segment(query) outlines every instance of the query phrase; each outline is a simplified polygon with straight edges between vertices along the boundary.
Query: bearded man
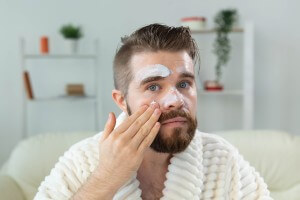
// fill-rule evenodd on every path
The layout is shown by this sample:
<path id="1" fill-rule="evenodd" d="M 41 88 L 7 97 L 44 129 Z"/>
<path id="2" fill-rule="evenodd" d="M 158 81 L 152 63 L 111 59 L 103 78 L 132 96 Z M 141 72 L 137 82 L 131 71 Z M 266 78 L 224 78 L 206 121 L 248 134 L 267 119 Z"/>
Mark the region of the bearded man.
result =
<path id="1" fill-rule="evenodd" d="M 196 112 L 197 108 L 197 89 L 195 81 L 195 64 L 199 57 L 196 43 L 192 38 L 189 29 L 184 27 L 171 27 L 159 24 L 152 24 L 141 28 L 130 35 L 122 39 L 122 44 L 115 55 L 113 68 L 115 88 L 112 92 L 112 98 L 119 108 L 123 111 L 116 120 L 115 114 L 110 113 L 103 131 L 74 145 L 66 152 L 41 184 L 35 199 L 83 199 L 87 200 L 106 199 L 143 199 L 147 200 L 164 199 L 237 199 L 270 199 L 267 187 L 262 178 L 243 158 L 233 146 L 223 139 L 215 135 L 201 132 L 197 128 Z"/>

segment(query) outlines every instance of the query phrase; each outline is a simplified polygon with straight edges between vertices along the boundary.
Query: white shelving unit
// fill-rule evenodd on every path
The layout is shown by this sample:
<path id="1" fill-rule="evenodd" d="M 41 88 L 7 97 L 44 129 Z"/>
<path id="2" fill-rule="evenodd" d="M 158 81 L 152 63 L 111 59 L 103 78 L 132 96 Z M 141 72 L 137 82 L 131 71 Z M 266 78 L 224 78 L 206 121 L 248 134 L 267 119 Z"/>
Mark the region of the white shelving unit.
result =
<path id="1" fill-rule="evenodd" d="M 95 112 L 93 114 L 95 122 L 94 121 L 95 126 L 94 129 L 97 130 L 99 126 L 99 122 L 98 109 L 99 108 L 98 101 L 98 76 L 97 78 L 98 72 L 98 54 L 99 56 L 98 49 L 99 49 L 98 44 L 98 40 L 94 40 L 94 52 L 90 54 L 54 54 L 48 53 L 50 54 L 28 53 L 26 52 L 25 43 L 25 39 L 21 37 L 20 41 L 21 57 L 21 61 L 22 73 L 27 70 L 27 61 L 32 60 L 37 60 L 48 59 L 57 61 L 69 59 L 76 60 L 76 59 L 81 60 L 93 60 L 94 80 L 94 90 L 92 95 L 80 96 L 74 96 L 60 95 L 49 97 L 35 97 L 31 100 L 28 99 L 23 85 L 22 84 L 23 98 L 23 137 L 25 138 L 29 136 L 28 123 L 28 111 L 29 113 L 28 106 L 29 102 L 32 103 L 43 102 L 66 101 L 70 102 L 77 101 L 75 102 L 82 101 L 90 101 L 94 107 L 93 111 Z"/>
<path id="2" fill-rule="evenodd" d="M 202 89 L 197 92 L 200 99 L 203 95 L 207 96 L 207 95 L 219 97 L 222 96 L 238 96 L 242 97 L 243 105 L 243 129 L 253 129 L 254 104 L 254 89 L 253 91 L 254 85 L 254 27 L 252 22 L 246 22 L 243 28 L 235 28 L 228 34 L 242 34 L 243 40 L 243 88 L 239 90 L 235 90 L 225 89 L 222 91 L 206 91 Z M 211 34 L 215 34 L 217 30 L 213 29 L 205 29 L 207 30 L 196 31 L 192 31 L 192 35 Z"/>

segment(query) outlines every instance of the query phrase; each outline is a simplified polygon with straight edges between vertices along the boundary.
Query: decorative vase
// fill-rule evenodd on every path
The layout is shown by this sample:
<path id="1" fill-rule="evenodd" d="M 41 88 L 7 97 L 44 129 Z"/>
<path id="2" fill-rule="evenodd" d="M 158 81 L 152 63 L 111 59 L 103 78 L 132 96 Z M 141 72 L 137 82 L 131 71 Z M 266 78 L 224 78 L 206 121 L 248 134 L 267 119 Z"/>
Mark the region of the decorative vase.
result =
<path id="1" fill-rule="evenodd" d="M 75 54 L 78 53 L 78 40 L 72 39 L 66 39 L 65 41 L 67 52 L 71 54 Z"/>
<path id="2" fill-rule="evenodd" d="M 184 17 L 186 18 L 182 18 L 181 21 L 182 26 L 184 26 L 189 27 L 191 31 L 200 31 L 205 29 L 206 25 L 206 18 L 204 17 Z"/>
<path id="3" fill-rule="evenodd" d="M 217 81 L 205 81 L 204 84 L 204 89 L 207 91 L 222 91 L 224 87 L 224 86 Z"/>
<path id="4" fill-rule="evenodd" d="M 48 54 L 49 52 L 49 41 L 47 36 L 42 36 L 40 39 L 40 52 L 43 54 Z"/>

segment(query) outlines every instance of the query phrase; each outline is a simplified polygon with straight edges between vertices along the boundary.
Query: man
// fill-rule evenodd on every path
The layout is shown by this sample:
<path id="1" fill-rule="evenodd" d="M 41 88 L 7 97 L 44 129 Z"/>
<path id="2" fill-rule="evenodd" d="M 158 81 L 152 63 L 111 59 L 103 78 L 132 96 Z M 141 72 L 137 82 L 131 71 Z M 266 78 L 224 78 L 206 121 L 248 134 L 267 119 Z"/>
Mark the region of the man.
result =
<path id="1" fill-rule="evenodd" d="M 103 132 L 74 145 L 61 157 L 49 175 L 41 185 L 35 199 L 83 199 L 87 200 L 100 199 L 232 199 L 270 199 L 266 184 L 259 175 L 242 157 L 233 146 L 219 137 L 196 130 L 197 90 L 195 82 L 195 73 L 194 66 L 197 60 L 197 48 L 188 28 L 180 27 L 170 27 L 158 24 L 151 24 L 140 29 L 122 40 L 123 44 L 117 51 L 114 61 L 114 78 L 115 88 L 112 92 L 112 97 L 123 112 L 117 119 L 111 112 Z"/>

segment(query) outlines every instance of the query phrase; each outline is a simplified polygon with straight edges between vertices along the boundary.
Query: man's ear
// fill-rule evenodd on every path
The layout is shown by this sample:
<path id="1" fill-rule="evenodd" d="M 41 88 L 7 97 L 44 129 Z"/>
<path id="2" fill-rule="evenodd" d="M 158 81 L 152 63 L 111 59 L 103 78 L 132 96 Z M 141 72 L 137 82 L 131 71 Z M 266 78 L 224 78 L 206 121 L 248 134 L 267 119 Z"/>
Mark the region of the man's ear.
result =
<path id="1" fill-rule="evenodd" d="M 119 108 L 125 112 L 126 114 L 127 112 L 127 107 L 126 100 L 121 91 L 119 90 L 113 89 L 112 92 L 112 97 L 115 102 Z"/>

